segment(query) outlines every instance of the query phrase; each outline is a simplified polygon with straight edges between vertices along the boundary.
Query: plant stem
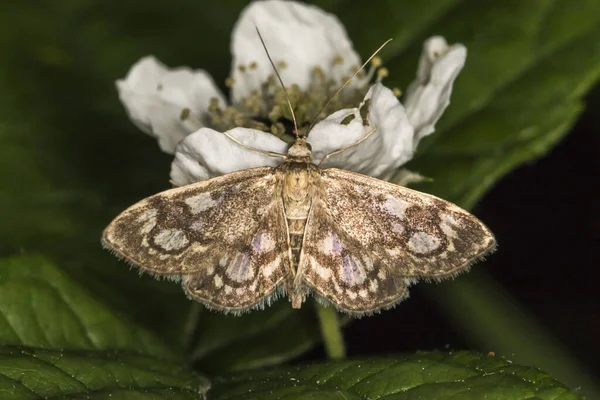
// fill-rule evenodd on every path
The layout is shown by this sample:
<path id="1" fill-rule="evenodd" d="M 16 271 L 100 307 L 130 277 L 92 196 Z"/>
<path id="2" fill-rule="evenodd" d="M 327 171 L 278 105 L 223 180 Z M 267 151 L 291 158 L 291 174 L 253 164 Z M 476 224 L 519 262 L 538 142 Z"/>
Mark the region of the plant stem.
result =
<path id="1" fill-rule="evenodd" d="M 183 338 L 183 342 L 186 349 L 190 349 L 192 347 L 193 343 L 194 334 L 196 330 L 199 318 L 202 308 L 200 304 L 194 301 L 190 307 L 185 323 L 182 334 Z"/>
<path id="2" fill-rule="evenodd" d="M 340 323 L 337 313 L 334 307 L 327 307 L 315 302 L 315 305 L 326 352 L 329 359 L 342 359 L 346 357 L 345 346 Z"/>

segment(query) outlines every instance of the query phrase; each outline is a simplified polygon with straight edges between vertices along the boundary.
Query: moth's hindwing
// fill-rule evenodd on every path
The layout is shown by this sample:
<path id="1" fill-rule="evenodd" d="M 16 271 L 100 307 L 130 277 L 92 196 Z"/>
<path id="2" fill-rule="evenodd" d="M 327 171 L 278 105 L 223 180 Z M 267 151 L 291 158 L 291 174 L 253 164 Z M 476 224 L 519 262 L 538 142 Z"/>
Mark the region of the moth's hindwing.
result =
<path id="1" fill-rule="evenodd" d="M 450 202 L 383 181 L 347 171 L 331 168 L 322 171 L 320 187 L 307 222 L 302 255 L 295 282 L 299 288 L 304 282 L 321 297 L 348 313 L 361 314 L 370 313 L 393 305 L 407 296 L 408 284 L 420 278 L 438 280 L 453 276 L 467 269 L 475 261 L 495 248 L 495 240 L 491 232 L 474 216 Z"/>
<path id="2" fill-rule="evenodd" d="M 277 193 L 278 184 L 272 168 L 265 167 L 237 172 L 213 179 L 166 191 L 145 199 L 126 210 L 107 227 L 103 235 L 103 245 L 113 250 L 121 257 L 145 271 L 155 274 L 181 278 L 183 286 L 189 296 L 214 309 L 237 312 L 260 306 L 275 294 L 291 271 L 286 225 L 280 197 Z"/>

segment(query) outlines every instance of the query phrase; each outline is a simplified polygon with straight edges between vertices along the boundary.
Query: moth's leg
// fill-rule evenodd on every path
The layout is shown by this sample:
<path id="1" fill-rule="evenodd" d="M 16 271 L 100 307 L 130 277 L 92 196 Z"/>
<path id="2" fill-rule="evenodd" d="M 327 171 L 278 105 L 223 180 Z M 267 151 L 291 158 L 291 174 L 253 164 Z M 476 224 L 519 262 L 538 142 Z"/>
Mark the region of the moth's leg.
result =
<path id="1" fill-rule="evenodd" d="M 319 163 L 318 166 L 321 166 L 328 158 L 332 156 L 340 153 L 348 149 L 358 145 L 364 141 L 372 135 L 378 128 L 375 124 L 374 128 L 361 138 L 357 141 L 343 148 L 339 149 L 336 150 L 325 155 Z"/>
<path id="2" fill-rule="evenodd" d="M 275 152 L 267 151 L 259 149 L 253 148 L 244 144 L 236 138 L 226 132 L 222 132 L 223 134 L 231 140 L 244 148 L 248 150 L 257 152 L 273 157 L 279 157 L 284 159 L 288 157 L 286 155 Z"/>

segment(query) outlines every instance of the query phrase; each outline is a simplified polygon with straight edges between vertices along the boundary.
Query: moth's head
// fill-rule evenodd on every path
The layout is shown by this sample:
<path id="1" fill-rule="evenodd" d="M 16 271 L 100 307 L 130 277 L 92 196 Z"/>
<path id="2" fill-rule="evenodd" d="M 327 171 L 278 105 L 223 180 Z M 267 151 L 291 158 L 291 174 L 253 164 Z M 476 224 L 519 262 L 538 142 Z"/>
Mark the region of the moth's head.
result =
<path id="1" fill-rule="evenodd" d="M 287 155 L 292 159 L 296 158 L 307 159 L 305 158 L 312 159 L 312 150 L 310 145 L 304 137 L 298 137 L 294 143 L 289 149 Z"/>

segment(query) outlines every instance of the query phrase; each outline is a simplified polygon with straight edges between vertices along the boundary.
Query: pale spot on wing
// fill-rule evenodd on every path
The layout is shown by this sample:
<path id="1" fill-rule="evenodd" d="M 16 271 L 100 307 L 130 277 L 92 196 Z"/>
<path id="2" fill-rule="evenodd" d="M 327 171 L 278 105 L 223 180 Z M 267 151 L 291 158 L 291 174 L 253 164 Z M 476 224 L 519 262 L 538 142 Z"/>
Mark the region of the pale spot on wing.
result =
<path id="1" fill-rule="evenodd" d="M 210 193 L 201 193 L 199 195 L 187 198 L 184 202 L 190 207 L 193 214 L 197 214 L 202 212 L 217 205 L 217 203 L 211 197 Z"/>
<path id="2" fill-rule="evenodd" d="M 156 223 L 157 209 L 148 209 L 138 217 L 138 221 L 144 223 L 140 231 L 143 234 L 148 234 L 155 227 Z"/>
<path id="3" fill-rule="evenodd" d="M 392 230 L 398 233 L 403 233 L 405 229 L 404 226 L 394 221 L 393 223 L 392 221 Z"/>
<path id="4" fill-rule="evenodd" d="M 451 238 L 456 238 L 457 236 L 456 231 L 452 228 L 453 226 L 457 227 L 460 226 L 458 222 L 452 215 L 448 214 L 442 214 L 441 218 L 442 222 L 441 221 L 440 226 L 445 235 L 446 235 Z"/>
<path id="5" fill-rule="evenodd" d="M 357 293 L 349 290 L 346 290 L 346 294 L 349 298 L 353 300 L 357 298 L 358 297 Z"/>
<path id="6" fill-rule="evenodd" d="M 220 288 L 223 286 L 223 281 L 220 275 L 215 275 L 214 279 L 214 283 L 215 287 L 219 289 Z"/>
<path id="7" fill-rule="evenodd" d="M 341 279 L 350 286 L 359 285 L 363 283 L 367 277 L 362 262 L 355 257 L 348 255 L 344 255 L 342 258 L 342 264 Z"/>
<path id="8" fill-rule="evenodd" d="M 276 259 L 262 267 L 262 272 L 263 276 L 268 277 L 273 274 L 273 273 L 277 268 L 281 262 L 281 260 L 280 256 L 277 256 Z"/>
<path id="9" fill-rule="evenodd" d="M 208 266 L 206 270 L 207 275 L 212 275 L 215 271 L 215 266 L 211 264 L 209 265 Z"/>
<path id="10" fill-rule="evenodd" d="M 370 258 L 368 257 L 363 260 L 364 261 L 364 265 L 367 271 L 372 271 L 373 269 L 373 260 Z"/>
<path id="11" fill-rule="evenodd" d="M 391 257 L 396 257 L 402 254 L 402 248 L 399 247 L 389 248 L 386 247 L 385 250 Z"/>
<path id="12" fill-rule="evenodd" d="M 378 284 L 377 280 L 373 279 L 371 279 L 369 285 L 369 290 L 374 293 L 377 292 L 378 288 Z"/>
<path id="13" fill-rule="evenodd" d="M 411 237 L 408 242 L 408 246 L 413 252 L 421 254 L 426 254 L 436 250 L 441 244 L 440 238 L 436 237 L 425 232 L 415 232 Z"/>
<path id="14" fill-rule="evenodd" d="M 336 279 L 333 279 L 332 282 L 334 286 L 335 291 L 342 294 L 343 290 L 339 285 Z"/>
<path id="15" fill-rule="evenodd" d="M 226 285 L 224 287 L 225 294 L 232 294 L 230 293 L 234 290 L 233 289 L 231 286 L 227 285 Z"/>
<path id="16" fill-rule="evenodd" d="M 267 233 L 262 232 L 255 235 L 252 241 L 252 247 L 256 253 L 264 253 L 272 251 L 275 247 L 276 243 L 274 239 Z"/>
<path id="17" fill-rule="evenodd" d="M 336 256 L 341 254 L 343 247 L 339 240 L 338 236 L 333 232 L 329 232 L 324 238 L 321 244 L 322 251 L 328 255 Z"/>
<path id="18" fill-rule="evenodd" d="M 219 267 L 225 267 L 227 265 L 228 257 L 227 253 L 220 258 L 218 263 Z"/>
<path id="19" fill-rule="evenodd" d="M 309 261 L 312 268 L 316 274 L 320 276 L 323 280 L 328 281 L 331 277 L 331 271 L 330 269 L 326 267 L 321 265 L 317 260 L 310 256 L 309 257 Z"/>
<path id="20" fill-rule="evenodd" d="M 240 283 L 248 280 L 254 278 L 254 270 L 250 266 L 250 256 L 245 253 L 237 253 L 235 257 L 226 269 L 226 273 L 229 278 L 235 281 Z"/>
<path id="21" fill-rule="evenodd" d="M 360 289 L 358 293 L 360 297 L 365 298 L 368 296 L 368 292 L 367 289 Z"/>
<path id="22" fill-rule="evenodd" d="M 202 230 L 204 226 L 204 222 L 200 219 L 199 219 L 190 224 L 190 229 L 191 229 L 195 231 L 200 231 Z"/>
<path id="23" fill-rule="evenodd" d="M 382 269 L 378 272 L 377 277 L 381 280 L 385 280 L 386 276 L 386 274 L 385 270 Z"/>
<path id="24" fill-rule="evenodd" d="M 154 238 L 154 243 L 167 251 L 178 250 L 188 245 L 189 241 L 183 230 L 177 229 L 164 229 L 157 234 Z"/>
<path id="25" fill-rule="evenodd" d="M 406 210 L 412 205 L 405 201 L 399 199 L 387 194 L 385 203 L 383 205 L 384 210 L 393 215 L 401 219 L 404 219 Z"/>

